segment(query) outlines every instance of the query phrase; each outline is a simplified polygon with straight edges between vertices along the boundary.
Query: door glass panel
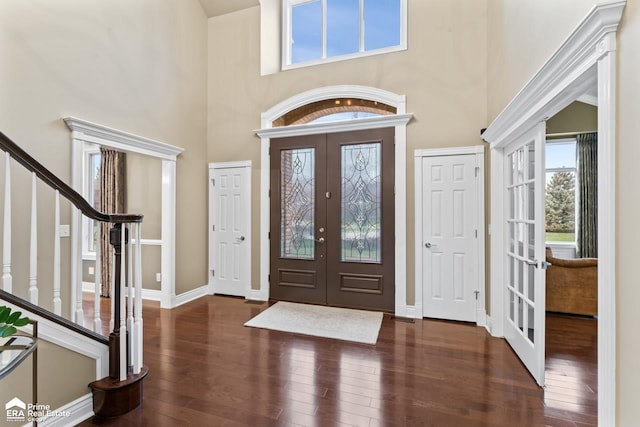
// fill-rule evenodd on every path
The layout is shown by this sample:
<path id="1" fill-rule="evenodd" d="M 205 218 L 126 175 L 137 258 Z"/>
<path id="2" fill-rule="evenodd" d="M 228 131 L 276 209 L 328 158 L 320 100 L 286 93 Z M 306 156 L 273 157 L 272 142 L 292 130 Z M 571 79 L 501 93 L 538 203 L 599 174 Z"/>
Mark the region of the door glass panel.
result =
<path id="1" fill-rule="evenodd" d="M 315 148 L 310 148 L 281 150 L 281 174 L 280 178 L 281 212 L 281 245 L 280 256 L 284 258 L 305 259 L 314 259 L 315 239 Z"/>
<path id="2" fill-rule="evenodd" d="M 381 263 L 381 204 L 382 200 L 381 173 L 381 143 L 345 145 L 341 147 L 341 261 L 377 263 Z"/>
<path id="3" fill-rule="evenodd" d="M 528 323 L 527 336 L 530 342 L 534 344 L 534 324 L 535 326 L 534 319 L 534 307 L 528 304 L 527 303 L 528 311 Z"/>

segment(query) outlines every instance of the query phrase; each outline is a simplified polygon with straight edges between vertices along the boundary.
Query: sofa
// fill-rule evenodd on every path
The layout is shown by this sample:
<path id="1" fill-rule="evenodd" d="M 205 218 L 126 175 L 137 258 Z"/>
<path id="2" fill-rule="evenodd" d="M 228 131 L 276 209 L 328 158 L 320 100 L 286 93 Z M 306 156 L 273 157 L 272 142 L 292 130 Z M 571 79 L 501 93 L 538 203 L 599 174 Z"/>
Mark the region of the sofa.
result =
<path id="1" fill-rule="evenodd" d="M 551 248 L 546 247 L 546 260 L 551 263 L 546 272 L 546 311 L 591 316 L 597 316 L 598 301 L 597 266 L 598 262 L 597 258 L 562 259 L 553 257 Z"/>

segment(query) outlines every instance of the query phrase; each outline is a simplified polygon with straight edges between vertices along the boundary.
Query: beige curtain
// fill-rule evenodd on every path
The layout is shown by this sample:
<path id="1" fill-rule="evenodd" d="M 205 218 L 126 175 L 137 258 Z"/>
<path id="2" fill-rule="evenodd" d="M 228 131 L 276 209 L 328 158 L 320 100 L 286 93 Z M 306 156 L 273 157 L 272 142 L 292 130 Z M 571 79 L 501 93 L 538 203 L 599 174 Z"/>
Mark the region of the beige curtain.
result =
<path id="1" fill-rule="evenodd" d="M 103 212 L 108 213 L 124 213 L 126 208 L 125 206 L 126 194 L 126 157 L 125 153 L 109 149 L 101 148 L 100 189 L 100 207 Z M 101 260 L 102 271 L 101 274 L 101 296 L 106 297 L 110 297 L 110 288 L 112 279 L 113 259 L 113 248 L 109 241 L 109 231 L 113 225 L 109 223 L 102 223 L 100 228 Z"/>

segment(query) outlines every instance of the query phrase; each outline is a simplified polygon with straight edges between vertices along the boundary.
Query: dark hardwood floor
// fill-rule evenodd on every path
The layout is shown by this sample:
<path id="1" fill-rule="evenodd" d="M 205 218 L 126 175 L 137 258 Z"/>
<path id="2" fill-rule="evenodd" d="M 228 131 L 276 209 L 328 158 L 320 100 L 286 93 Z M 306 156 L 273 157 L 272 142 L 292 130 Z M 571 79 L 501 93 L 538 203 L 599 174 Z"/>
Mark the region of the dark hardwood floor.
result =
<path id="1" fill-rule="evenodd" d="M 409 323 L 385 315 L 377 344 L 373 346 L 243 327 L 243 323 L 268 307 L 267 303 L 255 305 L 238 298 L 209 296 L 171 310 L 159 309 L 158 303 L 144 302 L 144 361 L 151 371 L 144 383 L 144 401 L 139 408 L 117 419 L 90 419 L 80 425 L 137 426 L 429 426 L 597 426 L 596 351 L 596 320 L 555 315 L 547 315 L 547 390 L 538 387 L 504 340 L 491 337 L 484 328 L 462 323 L 426 320 Z"/>

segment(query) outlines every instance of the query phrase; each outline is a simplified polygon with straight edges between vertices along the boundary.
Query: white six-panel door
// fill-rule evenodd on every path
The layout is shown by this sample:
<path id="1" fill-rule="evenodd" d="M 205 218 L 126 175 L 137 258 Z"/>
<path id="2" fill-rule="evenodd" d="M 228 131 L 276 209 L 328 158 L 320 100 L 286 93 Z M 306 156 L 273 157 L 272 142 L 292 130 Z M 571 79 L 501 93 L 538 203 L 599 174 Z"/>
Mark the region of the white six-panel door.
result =
<path id="1" fill-rule="evenodd" d="M 422 243 L 423 315 L 429 317 L 463 321 L 476 321 L 478 289 L 478 216 L 476 155 L 449 155 L 426 157 L 422 159 Z"/>
<path id="2" fill-rule="evenodd" d="M 506 247 L 505 262 L 505 313 L 504 332 L 507 340 L 539 385 L 544 386 L 545 356 L 545 269 L 544 190 L 544 165 L 545 123 L 542 122 L 505 148 L 505 224 Z"/>
<path id="3" fill-rule="evenodd" d="M 239 296 L 246 296 L 250 289 L 251 274 L 250 241 L 251 228 L 250 219 L 250 187 L 251 169 L 250 164 L 244 167 L 245 162 L 241 163 L 214 163 L 210 165 L 209 175 L 210 195 L 210 246 L 209 250 L 210 266 L 209 276 L 212 293 Z"/>

